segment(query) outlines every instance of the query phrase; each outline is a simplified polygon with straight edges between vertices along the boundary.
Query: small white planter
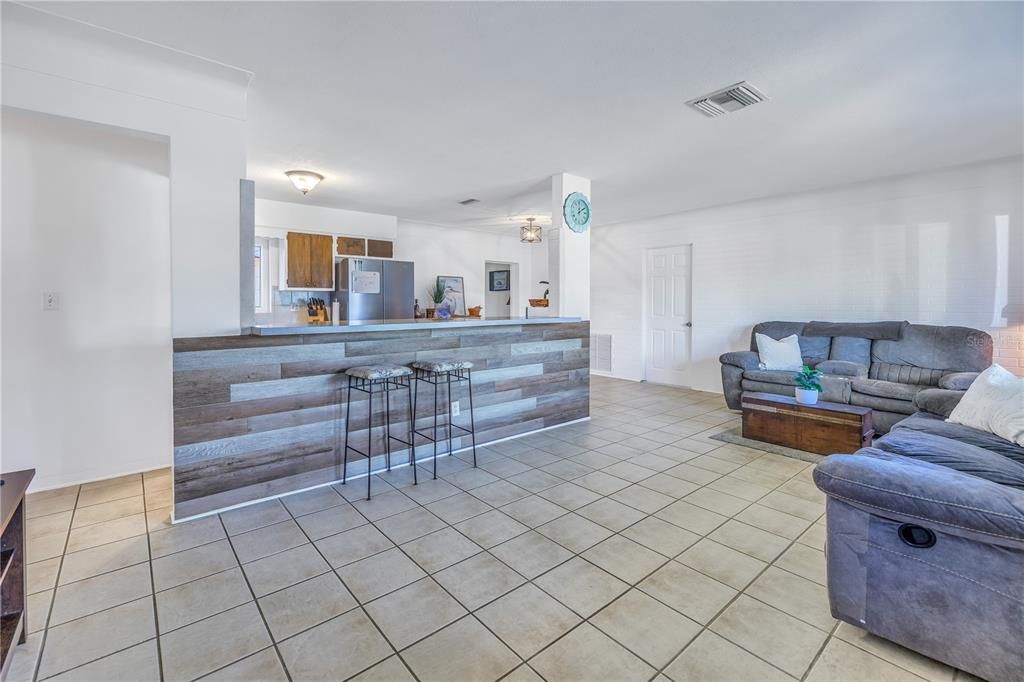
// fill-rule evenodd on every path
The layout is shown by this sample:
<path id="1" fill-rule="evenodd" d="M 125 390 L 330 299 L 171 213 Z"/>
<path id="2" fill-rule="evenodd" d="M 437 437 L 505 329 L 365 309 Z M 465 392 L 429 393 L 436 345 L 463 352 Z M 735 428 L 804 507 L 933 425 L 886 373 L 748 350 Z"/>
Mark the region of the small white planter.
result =
<path id="1" fill-rule="evenodd" d="M 816 390 L 797 388 L 795 390 L 795 398 L 797 402 L 801 404 L 812 405 L 816 404 L 818 402 L 819 392 Z"/>

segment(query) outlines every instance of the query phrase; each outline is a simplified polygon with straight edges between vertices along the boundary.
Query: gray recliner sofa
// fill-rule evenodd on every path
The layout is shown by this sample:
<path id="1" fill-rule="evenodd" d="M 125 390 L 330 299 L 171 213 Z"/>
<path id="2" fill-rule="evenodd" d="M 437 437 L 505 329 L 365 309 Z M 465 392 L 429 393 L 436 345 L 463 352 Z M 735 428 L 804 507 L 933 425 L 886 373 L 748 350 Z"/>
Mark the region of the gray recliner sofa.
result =
<path id="1" fill-rule="evenodd" d="M 914 399 L 919 392 L 932 387 L 964 392 L 980 372 L 992 363 L 992 338 L 983 331 L 966 327 L 920 325 L 901 322 L 856 323 L 796 322 L 774 321 L 756 324 L 750 335 L 750 351 L 729 352 L 720 356 L 723 389 L 728 407 L 739 410 L 743 391 L 794 395 L 793 372 L 760 369 L 755 336 L 759 332 L 777 340 L 796 333 L 804 363 L 823 372 L 823 400 L 872 408 L 876 433 L 885 434 L 892 425 L 915 412 Z"/>
<path id="2" fill-rule="evenodd" d="M 831 455 L 815 466 L 814 481 L 827 497 L 827 552 L 828 586 L 832 615 L 882 637 L 993 682 L 1024 680 L 1024 448 L 994 435 L 943 421 L 960 397 L 958 392 L 926 388 L 915 397 L 919 412 L 898 423 L 872 446 L 850 455 Z"/>

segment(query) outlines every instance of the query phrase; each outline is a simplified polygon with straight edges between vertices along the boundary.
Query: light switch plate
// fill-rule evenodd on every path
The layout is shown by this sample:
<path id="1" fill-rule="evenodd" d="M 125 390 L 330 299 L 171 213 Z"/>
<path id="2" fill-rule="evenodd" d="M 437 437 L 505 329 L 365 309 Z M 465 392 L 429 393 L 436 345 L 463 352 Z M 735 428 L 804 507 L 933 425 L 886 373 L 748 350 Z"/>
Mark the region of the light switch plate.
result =
<path id="1" fill-rule="evenodd" d="M 43 292 L 43 311 L 55 311 L 59 310 L 59 292 Z"/>

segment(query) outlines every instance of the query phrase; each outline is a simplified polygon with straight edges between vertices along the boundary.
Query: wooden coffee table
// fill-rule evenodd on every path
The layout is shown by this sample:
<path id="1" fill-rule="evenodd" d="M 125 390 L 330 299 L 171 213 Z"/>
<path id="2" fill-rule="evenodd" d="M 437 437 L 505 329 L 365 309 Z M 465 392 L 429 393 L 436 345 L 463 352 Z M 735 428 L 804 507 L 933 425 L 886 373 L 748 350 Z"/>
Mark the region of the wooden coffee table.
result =
<path id="1" fill-rule="evenodd" d="M 743 393 L 741 404 L 742 410 L 742 435 L 746 438 L 819 454 L 834 454 L 851 453 L 862 447 L 870 446 L 874 433 L 871 408 L 836 403 L 820 402 L 814 405 L 802 405 L 792 397 L 765 393 Z"/>

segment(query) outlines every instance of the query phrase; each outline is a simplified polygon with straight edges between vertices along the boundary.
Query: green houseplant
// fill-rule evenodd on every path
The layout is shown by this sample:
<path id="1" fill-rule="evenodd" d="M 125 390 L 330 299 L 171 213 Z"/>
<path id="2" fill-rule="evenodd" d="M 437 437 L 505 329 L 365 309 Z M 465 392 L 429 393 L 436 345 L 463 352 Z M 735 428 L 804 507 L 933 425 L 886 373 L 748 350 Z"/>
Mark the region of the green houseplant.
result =
<path id="1" fill-rule="evenodd" d="M 436 280 L 433 286 L 427 288 L 426 290 L 428 299 L 432 301 L 435 307 L 426 309 L 426 316 L 433 319 L 436 306 L 441 304 L 444 300 L 445 294 L 444 288 L 439 280 Z"/>
<path id="2" fill-rule="evenodd" d="M 812 405 L 817 403 L 819 395 L 822 390 L 821 384 L 819 380 L 823 373 L 804 364 L 800 371 L 794 377 L 794 382 L 797 386 L 796 391 L 795 398 L 798 403 Z"/>

